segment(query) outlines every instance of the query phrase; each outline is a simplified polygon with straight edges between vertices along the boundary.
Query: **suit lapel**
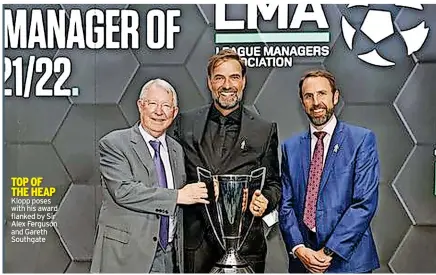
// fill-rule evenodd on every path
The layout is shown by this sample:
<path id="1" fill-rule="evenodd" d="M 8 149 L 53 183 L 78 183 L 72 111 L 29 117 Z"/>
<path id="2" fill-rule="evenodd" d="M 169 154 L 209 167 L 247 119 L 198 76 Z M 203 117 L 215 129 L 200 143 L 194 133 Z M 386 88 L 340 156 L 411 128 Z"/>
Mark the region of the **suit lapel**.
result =
<path id="1" fill-rule="evenodd" d="M 132 146 L 135 152 L 141 161 L 144 167 L 150 174 L 154 174 L 154 169 L 150 169 L 147 167 L 154 167 L 154 163 L 152 159 L 151 155 L 143 138 L 140 133 L 139 128 L 139 123 L 136 123 L 131 129 L 131 140 Z"/>
<path id="2" fill-rule="evenodd" d="M 213 161 L 210 160 L 210 156 L 206 153 L 203 146 L 201 145 L 202 143 L 207 121 L 209 114 L 210 107 L 211 106 L 200 109 L 199 111 L 194 122 L 193 131 L 193 145 L 199 154 L 202 163 L 204 163 L 208 166 L 203 168 L 211 167 L 215 170 L 215 166 L 213 165 Z"/>
<path id="3" fill-rule="evenodd" d="M 309 131 L 301 138 L 300 142 L 301 146 L 301 155 L 302 153 L 301 160 L 301 164 L 303 173 L 304 181 L 304 190 L 306 190 L 306 187 L 308 183 L 308 178 L 310 166 L 311 156 L 311 144 L 310 131 Z"/>
<path id="4" fill-rule="evenodd" d="M 322 174 L 319 192 L 321 192 L 325 186 L 327 182 L 330 173 L 334 166 L 337 154 L 335 147 L 340 148 L 344 139 L 343 124 L 338 121 L 332 136 L 327 154 L 325 163 Z"/>
<path id="5" fill-rule="evenodd" d="M 175 189 L 179 189 L 181 187 L 180 185 L 181 181 L 179 180 L 181 173 L 179 173 L 179 166 L 176 161 L 177 157 L 177 153 L 174 145 L 172 140 L 167 136 L 166 139 L 167 144 L 168 148 L 168 152 L 171 165 L 171 169 L 173 178 L 174 187 Z"/>

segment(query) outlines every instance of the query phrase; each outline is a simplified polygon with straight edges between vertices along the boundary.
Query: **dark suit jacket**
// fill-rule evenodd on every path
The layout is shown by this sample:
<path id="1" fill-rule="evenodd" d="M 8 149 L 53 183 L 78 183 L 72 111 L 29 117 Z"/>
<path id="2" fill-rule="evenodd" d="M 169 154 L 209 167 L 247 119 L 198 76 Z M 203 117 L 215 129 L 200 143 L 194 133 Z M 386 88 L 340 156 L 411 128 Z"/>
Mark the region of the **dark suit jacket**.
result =
<path id="1" fill-rule="evenodd" d="M 154 163 L 146 144 L 139 130 L 137 122 L 132 128 L 114 131 L 102 138 L 99 143 L 100 153 L 100 167 L 103 191 L 103 201 L 98 222 L 98 228 L 91 268 L 91 272 L 112 273 L 150 273 L 158 242 L 161 215 L 174 215 L 177 219 L 176 237 L 174 235 L 174 244 L 177 254 L 176 263 L 183 272 L 183 221 L 182 208 L 176 205 L 177 190 L 183 187 L 186 177 L 185 173 L 182 147 L 173 139 L 168 134 L 166 138 L 174 182 L 174 189 L 159 188 L 159 185 Z"/>
<path id="2" fill-rule="evenodd" d="M 370 223 L 377 208 L 379 179 L 379 162 L 376 144 L 375 136 L 370 130 L 348 124 L 338 121 L 331 140 L 322 175 L 317 203 L 316 222 L 316 234 L 319 246 L 313 249 L 319 249 L 326 246 L 336 253 L 327 272 L 343 272 L 352 273 L 369 271 L 380 267 L 376 249 L 370 227 Z M 310 165 L 310 149 L 311 137 L 309 131 L 286 140 L 282 147 L 282 174 L 283 192 L 279 218 L 282 233 L 288 252 L 297 244 L 303 243 L 307 245 L 308 241 L 308 230 L 303 221 L 305 198 Z M 298 272 L 302 266 L 300 261 L 290 256 L 289 272 Z"/>
<path id="3" fill-rule="evenodd" d="M 262 194 L 270 201 L 265 215 L 275 209 L 280 199 L 281 191 L 278 157 L 278 144 L 277 127 L 275 123 L 267 122 L 256 114 L 243 107 L 240 132 L 234 148 L 226 157 L 221 167 L 214 167 L 212 159 L 217 157 L 208 155 L 201 145 L 210 107 L 210 105 L 179 115 L 174 125 L 174 135 L 185 150 L 185 163 L 188 183 L 197 182 L 197 166 L 207 169 L 214 174 L 248 174 L 259 167 L 266 167 L 267 173 Z M 209 222 L 206 217 L 204 205 L 198 205 L 184 208 L 185 240 L 185 246 L 189 249 L 197 249 L 203 240 L 205 234 L 211 240 L 215 240 L 211 228 L 207 229 Z M 241 250 L 242 255 L 257 255 L 264 257 L 266 253 L 266 245 L 261 218 L 256 218 L 252 228 Z M 240 145 L 245 141 L 245 146 Z"/>

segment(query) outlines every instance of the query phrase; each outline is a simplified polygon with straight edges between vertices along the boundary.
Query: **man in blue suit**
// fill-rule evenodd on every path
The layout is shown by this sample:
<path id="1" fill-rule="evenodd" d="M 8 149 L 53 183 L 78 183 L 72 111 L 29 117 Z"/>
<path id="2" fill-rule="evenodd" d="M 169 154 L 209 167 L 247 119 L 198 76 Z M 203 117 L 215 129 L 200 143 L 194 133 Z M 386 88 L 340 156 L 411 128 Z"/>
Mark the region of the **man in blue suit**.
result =
<path id="1" fill-rule="evenodd" d="M 304 109 L 310 121 L 310 130 L 286 140 L 282 146 L 282 198 L 279 217 L 280 226 L 289 255 L 289 272 L 301 273 L 306 272 L 320 273 L 329 272 L 337 273 L 344 272 L 351 273 L 370 272 L 379 267 L 379 261 L 370 226 L 371 221 L 377 208 L 379 179 L 379 162 L 374 133 L 367 129 L 351 125 L 336 119 L 334 109 L 339 99 L 339 92 L 333 74 L 323 70 L 317 70 L 306 73 L 299 82 L 299 94 Z"/>

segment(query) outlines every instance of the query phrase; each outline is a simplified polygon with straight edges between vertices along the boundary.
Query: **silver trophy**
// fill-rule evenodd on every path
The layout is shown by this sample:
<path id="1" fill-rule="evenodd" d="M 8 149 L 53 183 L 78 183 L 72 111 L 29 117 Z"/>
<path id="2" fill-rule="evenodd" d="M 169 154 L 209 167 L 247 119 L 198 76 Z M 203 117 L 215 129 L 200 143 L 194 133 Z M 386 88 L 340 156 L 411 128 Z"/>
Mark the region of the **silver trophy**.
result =
<path id="1" fill-rule="evenodd" d="M 207 215 L 215 236 L 218 242 L 225 252 L 224 256 L 215 264 L 210 273 L 254 273 L 250 266 L 238 253 L 248 235 L 254 220 L 254 216 L 248 210 L 253 194 L 257 189 L 262 190 L 264 184 L 266 173 L 266 168 L 264 167 L 252 171 L 250 175 L 212 175 L 210 171 L 197 167 L 198 180 L 206 183 L 208 191 L 208 199 L 210 203 L 205 205 Z"/>

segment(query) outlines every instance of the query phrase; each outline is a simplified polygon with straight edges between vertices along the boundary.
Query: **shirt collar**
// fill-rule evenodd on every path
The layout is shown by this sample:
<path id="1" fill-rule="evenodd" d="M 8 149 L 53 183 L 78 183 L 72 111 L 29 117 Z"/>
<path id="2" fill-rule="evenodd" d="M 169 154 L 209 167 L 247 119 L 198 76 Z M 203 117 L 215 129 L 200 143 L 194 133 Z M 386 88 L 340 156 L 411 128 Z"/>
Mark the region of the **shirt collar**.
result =
<path id="1" fill-rule="evenodd" d="M 315 137 L 314 132 L 321 131 L 323 131 L 327 133 L 327 135 L 331 137 L 337 124 L 337 120 L 334 114 L 333 114 L 331 118 L 324 127 L 320 130 L 316 129 L 312 123 L 310 123 L 310 129 L 312 137 Z"/>
<path id="2" fill-rule="evenodd" d="M 156 138 L 151 135 L 144 129 L 140 123 L 138 127 L 141 134 L 148 146 L 150 141 L 154 141 L 156 140 L 160 141 L 161 144 L 164 150 L 167 150 L 166 135 L 166 133 L 164 133 L 160 136 L 157 138 Z"/>
<path id="3" fill-rule="evenodd" d="M 227 120 L 231 120 L 233 123 L 238 124 L 239 124 L 241 120 L 242 110 L 242 106 L 240 105 L 237 109 L 231 112 L 231 113 L 226 116 Z M 215 104 L 212 104 L 211 110 L 210 113 L 210 119 L 218 123 L 219 123 L 219 118 L 223 116 L 219 110 L 215 107 Z"/>

